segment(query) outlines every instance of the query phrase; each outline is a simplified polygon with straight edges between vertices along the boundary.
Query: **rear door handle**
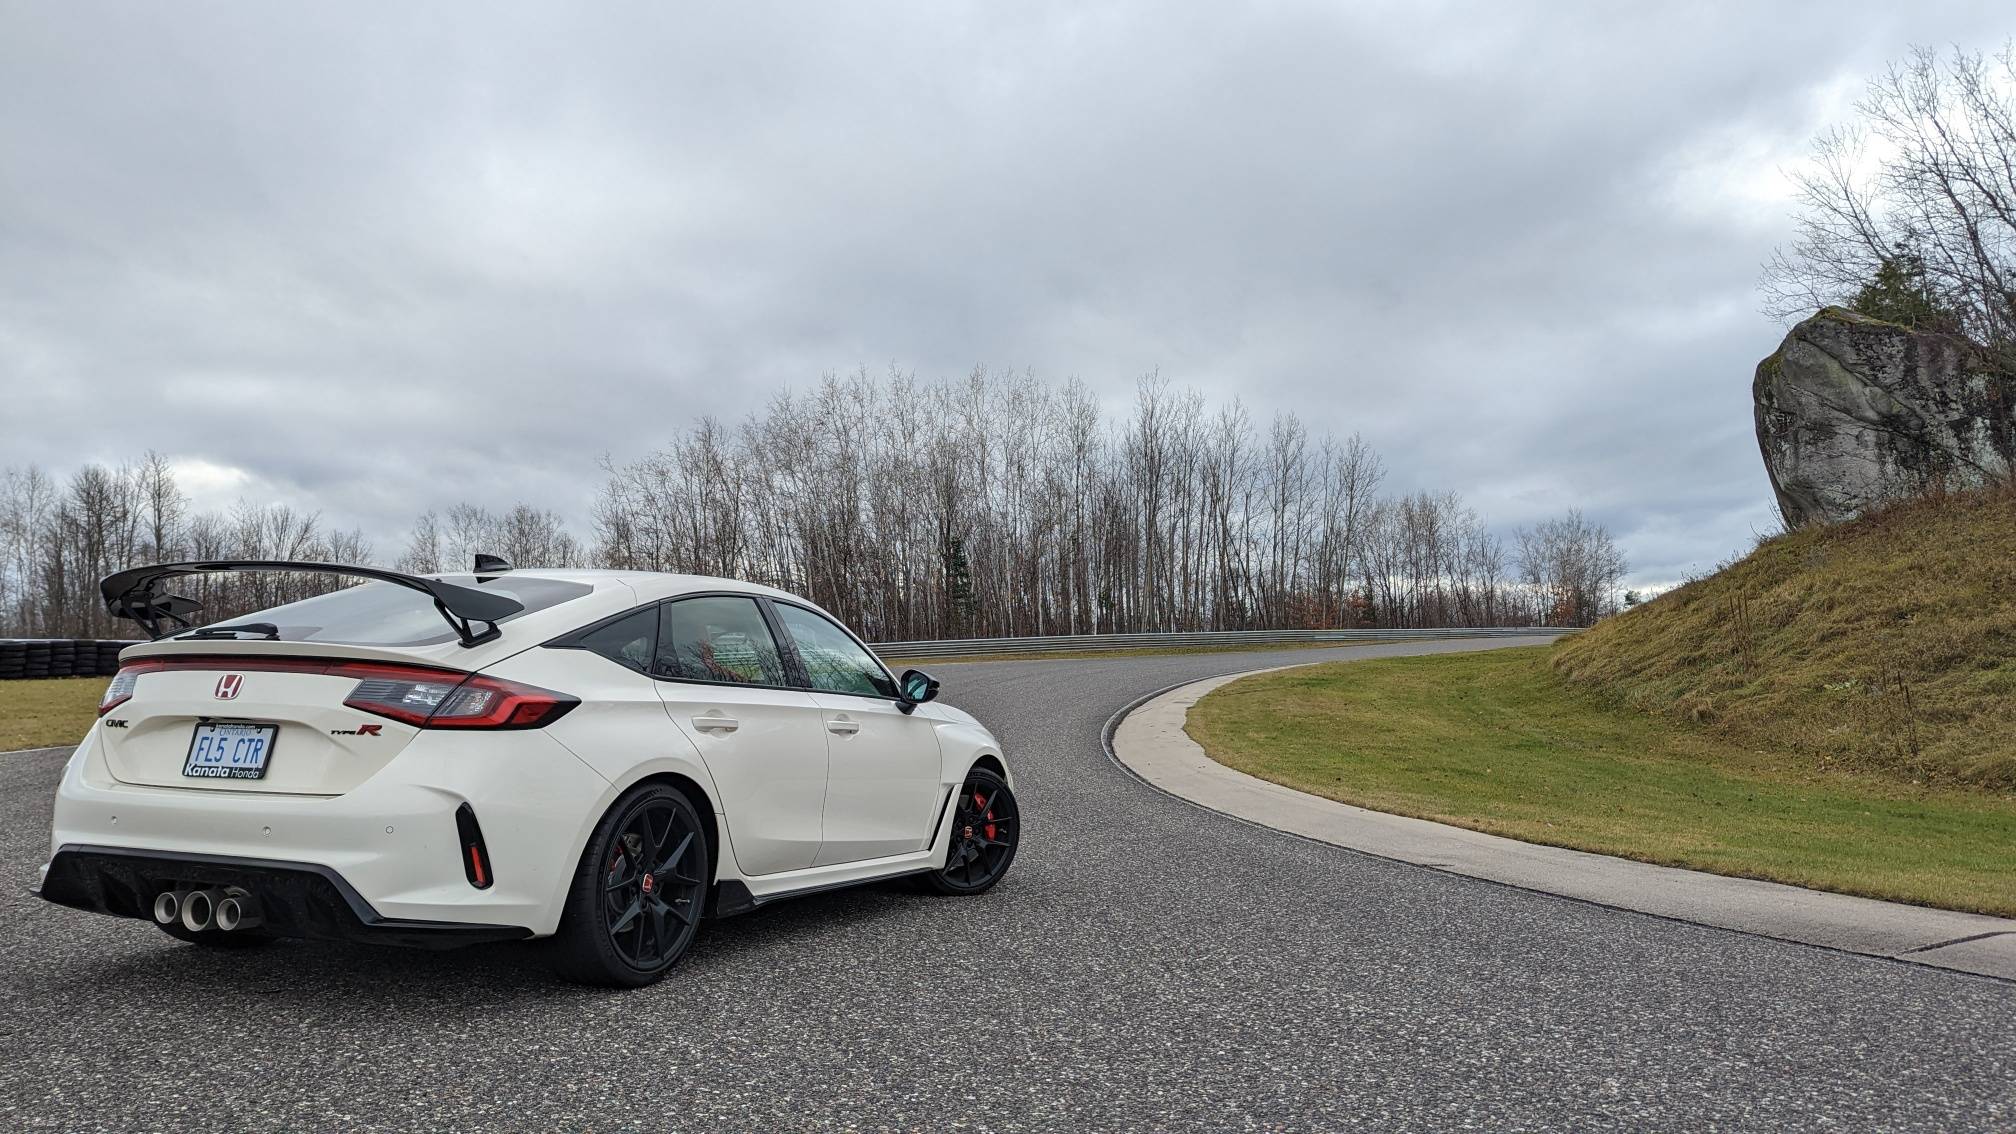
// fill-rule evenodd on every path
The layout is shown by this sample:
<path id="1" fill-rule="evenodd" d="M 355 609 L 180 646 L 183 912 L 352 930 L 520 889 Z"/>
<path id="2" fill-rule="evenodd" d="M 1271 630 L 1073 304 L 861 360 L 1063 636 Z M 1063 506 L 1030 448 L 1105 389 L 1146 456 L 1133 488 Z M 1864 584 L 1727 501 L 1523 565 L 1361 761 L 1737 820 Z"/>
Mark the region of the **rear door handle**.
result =
<path id="1" fill-rule="evenodd" d="M 828 719 L 827 724 L 828 731 L 838 735 L 852 735 L 859 732 L 861 727 L 859 723 L 848 718 L 840 717 Z"/>
<path id="2" fill-rule="evenodd" d="M 691 718 L 691 725 L 702 732 L 716 730 L 723 732 L 731 732 L 739 728 L 739 720 L 719 715 L 706 715 Z"/>

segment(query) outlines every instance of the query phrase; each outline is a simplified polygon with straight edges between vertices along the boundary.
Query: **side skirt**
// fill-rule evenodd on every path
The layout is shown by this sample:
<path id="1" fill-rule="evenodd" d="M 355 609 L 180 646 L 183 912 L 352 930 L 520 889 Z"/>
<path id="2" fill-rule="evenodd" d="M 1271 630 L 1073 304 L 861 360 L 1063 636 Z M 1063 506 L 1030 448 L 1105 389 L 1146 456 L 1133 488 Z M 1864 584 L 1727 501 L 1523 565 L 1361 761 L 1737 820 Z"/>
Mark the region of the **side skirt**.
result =
<path id="1" fill-rule="evenodd" d="M 729 880 L 716 884 L 712 916 L 719 918 L 738 916 L 774 903 L 815 894 L 851 888 L 894 879 L 932 873 L 934 867 L 909 868 L 864 878 L 817 884 L 801 888 L 770 893 L 759 896 L 752 893 L 742 880 Z"/>

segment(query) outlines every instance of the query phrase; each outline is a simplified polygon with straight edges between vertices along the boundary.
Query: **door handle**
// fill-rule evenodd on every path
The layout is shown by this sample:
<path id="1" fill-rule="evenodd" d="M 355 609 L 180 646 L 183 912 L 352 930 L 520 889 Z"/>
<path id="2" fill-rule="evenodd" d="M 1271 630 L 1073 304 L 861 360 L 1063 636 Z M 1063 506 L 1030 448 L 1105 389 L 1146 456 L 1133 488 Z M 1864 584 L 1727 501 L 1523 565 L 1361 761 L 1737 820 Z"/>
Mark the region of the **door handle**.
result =
<path id="1" fill-rule="evenodd" d="M 739 720 L 719 715 L 708 715 L 692 717 L 690 722 L 694 728 L 704 732 L 712 730 L 717 730 L 725 733 L 735 731 L 739 726 Z"/>
<path id="2" fill-rule="evenodd" d="M 842 717 L 829 719 L 826 726 L 829 732 L 839 735 L 852 735 L 858 733 L 861 727 L 859 723 L 847 718 Z"/>

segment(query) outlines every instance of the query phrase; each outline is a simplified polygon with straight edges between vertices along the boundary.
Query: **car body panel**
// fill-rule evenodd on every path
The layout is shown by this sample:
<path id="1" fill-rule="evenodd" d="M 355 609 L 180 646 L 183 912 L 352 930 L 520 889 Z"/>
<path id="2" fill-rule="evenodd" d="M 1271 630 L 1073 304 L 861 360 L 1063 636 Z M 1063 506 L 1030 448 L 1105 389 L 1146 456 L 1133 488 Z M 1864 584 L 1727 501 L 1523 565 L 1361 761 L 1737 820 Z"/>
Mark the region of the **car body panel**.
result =
<path id="1" fill-rule="evenodd" d="M 818 706 L 829 764 L 824 813 L 824 836 L 815 865 L 823 866 L 885 858 L 923 850 L 928 846 L 943 782 L 943 760 L 935 720 L 900 707 L 894 700 L 815 691 L 807 696 Z"/>
<path id="2" fill-rule="evenodd" d="M 235 668 L 228 658 L 202 669 L 177 669 L 139 674 L 132 696 L 109 713 L 101 738 L 108 771 L 121 783 L 192 790 L 274 794 L 341 795 L 377 773 L 422 731 L 407 724 L 344 707 L 342 701 L 358 683 L 354 677 Z M 278 725 L 261 778 L 186 778 L 183 771 L 197 724 L 209 722 L 238 722 Z"/>

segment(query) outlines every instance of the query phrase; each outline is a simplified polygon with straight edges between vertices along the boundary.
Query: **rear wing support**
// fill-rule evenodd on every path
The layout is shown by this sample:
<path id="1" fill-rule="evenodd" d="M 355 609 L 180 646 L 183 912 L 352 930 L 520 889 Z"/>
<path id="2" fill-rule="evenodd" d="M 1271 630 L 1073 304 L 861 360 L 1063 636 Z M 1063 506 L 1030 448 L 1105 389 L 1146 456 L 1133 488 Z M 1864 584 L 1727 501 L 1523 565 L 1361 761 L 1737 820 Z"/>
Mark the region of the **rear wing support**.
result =
<path id="1" fill-rule="evenodd" d="M 523 604 L 506 595 L 374 567 L 296 561 L 216 560 L 165 564 L 131 568 L 104 577 L 99 587 L 109 614 L 136 622 L 155 640 L 193 625 L 189 617 L 202 608 L 199 602 L 164 591 L 168 580 L 202 574 L 260 571 L 329 574 L 385 582 L 426 594 L 465 648 L 500 638 L 497 621 L 523 610 Z"/>

